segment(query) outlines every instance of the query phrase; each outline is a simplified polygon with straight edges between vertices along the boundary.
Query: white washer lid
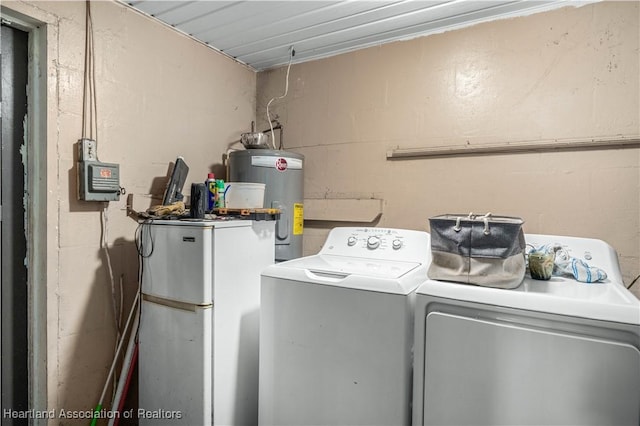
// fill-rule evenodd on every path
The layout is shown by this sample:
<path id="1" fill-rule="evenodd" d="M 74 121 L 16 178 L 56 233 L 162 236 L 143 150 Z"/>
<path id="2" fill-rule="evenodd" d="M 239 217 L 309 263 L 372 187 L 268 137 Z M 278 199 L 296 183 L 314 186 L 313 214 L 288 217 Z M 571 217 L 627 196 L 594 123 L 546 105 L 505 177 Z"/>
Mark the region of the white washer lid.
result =
<path id="1" fill-rule="evenodd" d="M 295 259 L 288 262 L 286 266 L 290 268 L 298 268 L 320 273 L 342 275 L 357 275 L 363 277 L 371 277 L 389 279 L 397 279 L 416 268 L 420 266 L 420 263 L 372 259 L 332 255 L 317 255 Z"/>
<path id="2" fill-rule="evenodd" d="M 292 260 L 272 265 L 263 270 L 262 275 L 273 278 L 361 290 L 398 294 L 408 294 L 414 291 L 417 287 L 426 277 L 426 264 L 414 262 L 405 262 L 320 254 Z"/>

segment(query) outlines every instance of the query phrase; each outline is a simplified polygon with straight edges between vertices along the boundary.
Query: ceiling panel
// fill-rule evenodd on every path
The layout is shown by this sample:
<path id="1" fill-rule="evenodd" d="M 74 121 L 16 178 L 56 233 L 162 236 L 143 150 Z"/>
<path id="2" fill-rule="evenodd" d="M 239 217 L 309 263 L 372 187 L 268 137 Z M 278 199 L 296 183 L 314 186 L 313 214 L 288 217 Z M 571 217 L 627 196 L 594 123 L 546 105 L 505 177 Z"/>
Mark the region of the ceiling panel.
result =
<path id="1" fill-rule="evenodd" d="M 257 44 L 266 40 L 272 47 L 277 41 L 268 41 L 281 35 L 287 45 L 295 36 L 294 32 L 301 31 L 312 31 L 314 27 L 333 21 L 342 17 L 346 17 L 379 7 L 387 2 L 381 2 L 377 5 L 370 2 L 351 2 L 347 3 L 326 1 L 320 2 L 291 1 L 285 2 L 286 14 L 281 14 L 273 19 L 256 24 L 255 21 L 244 26 L 242 31 L 224 38 L 216 39 L 225 50 L 236 49 L 246 47 L 250 50 L 250 46 Z M 297 13 L 290 9 L 293 5 L 312 3 L 319 7 Z"/>
<path id="2" fill-rule="evenodd" d="M 131 5 L 138 3 L 144 3 L 144 11 L 148 14 L 154 16 L 158 16 L 167 11 L 184 6 L 186 2 L 184 1 L 148 1 L 144 2 L 140 1 L 133 1 L 128 3 Z"/>
<path id="3" fill-rule="evenodd" d="M 257 70 L 263 70 L 287 64 L 292 45 L 296 53 L 292 63 L 303 62 L 393 41 L 412 38 L 497 19 L 524 15 L 566 6 L 580 6 L 594 1 L 541 0 L 501 1 L 477 0 L 404 0 L 400 1 L 380 0 L 274 0 L 218 1 L 207 0 L 187 1 L 145 0 L 126 2 L 133 7 L 171 26 Z"/>
<path id="4" fill-rule="evenodd" d="M 157 18 L 169 23 L 184 30 L 188 29 L 190 24 L 194 21 L 199 20 L 204 23 L 203 28 L 208 28 L 211 23 L 208 16 L 213 13 L 220 13 L 220 11 L 238 4 L 231 1 L 192 1 L 190 2 L 182 2 L 182 7 L 172 8 L 153 15 Z"/>
<path id="5" fill-rule="evenodd" d="M 266 53 L 293 45 L 301 52 L 305 50 L 326 46 L 332 40 L 344 40 L 357 38 L 356 33 L 372 34 L 395 21 L 394 25 L 398 25 L 403 16 L 407 17 L 414 13 L 426 12 L 432 9 L 425 9 L 416 2 L 403 2 L 391 4 L 385 4 L 381 2 L 373 3 L 365 2 L 373 6 L 365 10 L 349 11 L 340 10 L 337 18 L 335 14 L 325 20 L 318 20 L 311 25 L 300 22 L 291 24 L 285 29 L 280 29 L 279 34 L 269 37 L 263 37 L 251 43 L 246 43 L 236 48 L 225 49 L 230 55 L 244 58 L 251 61 L 250 57 L 258 53 Z"/>
<path id="6" fill-rule="evenodd" d="M 436 7 L 424 8 L 402 11 L 385 16 L 380 15 L 351 17 L 314 28 L 306 28 L 294 34 L 285 35 L 279 39 L 293 38 L 290 43 L 295 46 L 296 51 L 320 53 L 340 52 L 360 48 L 394 39 L 396 35 L 404 36 L 411 27 L 435 22 L 434 27 L 438 27 L 440 20 L 453 16 L 463 16 L 476 10 L 470 3 L 461 3 L 456 5 L 447 4 L 446 7 Z M 267 43 L 261 43 L 257 46 L 253 46 L 251 51 L 228 52 L 235 56 L 241 57 L 246 61 L 255 65 L 264 62 L 283 49 L 288 48 L 289 44 L 279 44 L 274 40 L 268 40 Z M 486 2 L 482 3 L 486 8 L 495 7 L 497 2 Z M 286 61 L 289 55 L 284 55 Z M 392 12 L 387 9 L 386 14 Z"/>
<path id="7" fill-rule="evenodd" d="M 263 37 L 265 33 L 265 29 L 271 27 L 278 26 L 282 28 L 284 24 L 280 22 L 281 18 L 293 15 L 295 16 L 309 11 L 308 7 L 312 7 L 311 11 L 316 12 L 317 8 L 317 3 L 299 2 L 261 2 L 253 1 L 249 3 L 244 3 L 241 8 L 230 10 L 228 15 L 222 19 L 227 21 L 226 24 L 213 27 L 209 27 L 206 31 L 194 34 L 197 38 L 207 41 L 214 42 L 222 47 L 232 44 L 237 43 L 238 37 L 246 36 L 246 34 L 253 32 L 249 40 L 254 40 L 259 37 Z"/>

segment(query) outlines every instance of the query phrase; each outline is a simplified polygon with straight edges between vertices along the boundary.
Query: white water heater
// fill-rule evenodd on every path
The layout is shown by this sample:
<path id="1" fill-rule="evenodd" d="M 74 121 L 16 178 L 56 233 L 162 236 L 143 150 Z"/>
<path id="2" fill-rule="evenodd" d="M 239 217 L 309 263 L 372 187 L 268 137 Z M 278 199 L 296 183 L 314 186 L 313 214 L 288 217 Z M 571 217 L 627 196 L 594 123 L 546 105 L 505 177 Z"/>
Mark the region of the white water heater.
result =
<path id="1" fill-rule="evenodd" d="M 276 223 L 275 246 L 275 261 L 284 261 L 297 258 L 302 256 L 303 218 L 303 170 L 304 156 L 297 153 L 279 150 L 259 149 L 248 149 L 230 152 L 228 160 L 229 168 L 228 181 L 233 182 L 251 182 L 262 183 L 266 184 L 263 208 L 277 208 L 281 210 L 281 217 Z"/>

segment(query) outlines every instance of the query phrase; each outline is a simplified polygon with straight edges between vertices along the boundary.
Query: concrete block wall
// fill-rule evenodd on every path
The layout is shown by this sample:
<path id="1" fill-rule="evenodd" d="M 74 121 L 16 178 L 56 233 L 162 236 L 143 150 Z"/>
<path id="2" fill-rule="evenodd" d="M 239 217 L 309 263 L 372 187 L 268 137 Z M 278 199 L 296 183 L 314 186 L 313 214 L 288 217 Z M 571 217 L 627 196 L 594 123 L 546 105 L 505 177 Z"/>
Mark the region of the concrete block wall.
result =
<path id="1" fill-rule="evenodd" d="M 115 350 L 115 332 L 111 282 L 101 236 L 105 228 L 116 289 L 122 283 L 124 290 L 124 321 L 136 290 L 138 261 L 134 240 L 137 223 L 126 215 L 126 196 L 106 206 L 106 228 L 104 218 L 104 204 L 77 201 L 75 142 L 82 137 L 82 122 L 85 22 L 85 1 L 2 1 L 2 7 L 39 21 L 47 28 L 47 117 L 47 137 L 46 144 L 47 166 L 47 381 L 48 409 L 81 412 L 93 409 L 98 401 Z M 151 195 L 161 197 L 170 163 L 182 154 L 190 168 L 185 190 L 188 195 L 191 182 L 203 182 L 209 171 L 221 171 L 222 154 L 250 125 L 255 116 L 256 75 L 254 71 L 116 1 L 90 2 L 93 23 L 97 108 L 98 157 L 102 161 L 120 164 L 121 184 L 129 193 L 149 201 Z M 87 424 L 87 420 L 55 418 L 49 424 Z"/>
<path id="2" fill-rule="evenodd" d="M 289 96 L 270 105 L 271 116 L 277 115 L 286 132 L 285 148 L 306 155 L 305 198 L 378 198 L 384 201 L 381 219 L 368 225 L 428 230 L 428 217 L 442 213 L 487 212 L 524 217 L 526 232 L 604 239 L 617 250 L 626 284 L 640 273 L 640 149 L 626 149 L 491 155 L 387 161 L 386 151 L 401 148 L 494 144 L 516 142 L 640 136 L 639 39 L 639 4 L 635 2 L 601 2 L 576 8 L 568 7 L 535 15 L 502 20 L 411 40 L 398 42 L 292 66 Z M 286 66 L 258 74 L 258 119 L 266 124 L 265 109 L 268 100 L 284 91 Z M 305 222 L 304 254 L 317 252 L 331 227 L 341 223 Z"/>

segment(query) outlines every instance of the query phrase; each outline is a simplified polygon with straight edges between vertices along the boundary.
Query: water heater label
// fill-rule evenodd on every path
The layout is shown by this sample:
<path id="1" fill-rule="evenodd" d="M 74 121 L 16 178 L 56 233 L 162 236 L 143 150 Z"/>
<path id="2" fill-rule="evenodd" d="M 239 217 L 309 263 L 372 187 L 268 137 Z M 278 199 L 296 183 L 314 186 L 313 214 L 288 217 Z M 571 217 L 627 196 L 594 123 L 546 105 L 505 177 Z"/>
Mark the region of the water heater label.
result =
<path id="1" fill-rule="evenodd" d="M 288 169 L 293 170 L 302 170 L 302 161 L 301 159 L 286 157 L 260 156 L 252 156 L 251 159 L 251 165 L 259 167 L 275 168 L 280 171 L 284 171 Z"/>
<path id="2" fill-rule="evenodd" d="M 278 158 L 276 161 L 276 169 L 280 171 L 282 171 L 286 170 L 287 166 L 287 162 L 285 158 Z"/>
<path id="3" fill-rule="evenodd" d="M 293 203 L 293 235 L 303 235 L 303 203 Z"/>

